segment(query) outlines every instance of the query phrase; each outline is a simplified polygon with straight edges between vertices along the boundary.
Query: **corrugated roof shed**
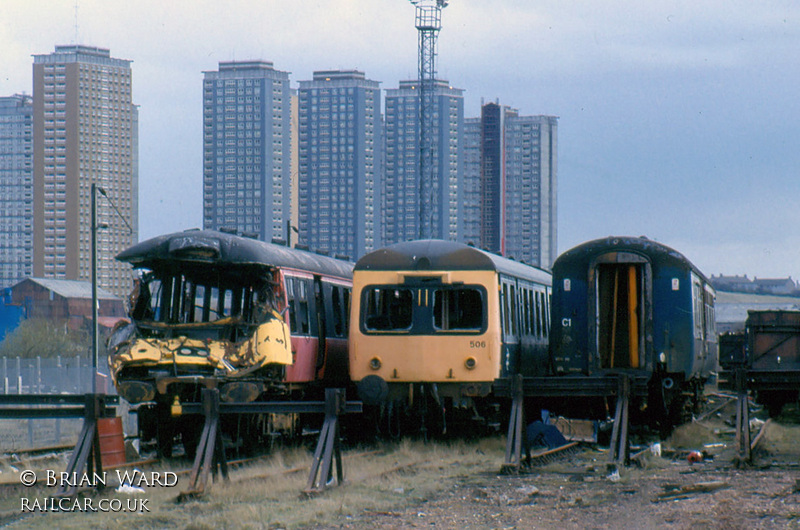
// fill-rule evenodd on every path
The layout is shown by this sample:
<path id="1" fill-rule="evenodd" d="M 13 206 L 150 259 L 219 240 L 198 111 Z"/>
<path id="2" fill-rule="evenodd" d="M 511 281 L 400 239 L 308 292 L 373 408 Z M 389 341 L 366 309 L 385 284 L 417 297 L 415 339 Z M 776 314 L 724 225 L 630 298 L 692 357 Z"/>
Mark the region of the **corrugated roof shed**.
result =
<path id="1" fill-rule="evenodd" d="M 40 285 L 48 289 L 65 298 L 84 298 L 91 299 L 92 295 L 92 286 L 91 282 L 83 281 L 41 278 L 29 278 L 23 281 L 31 281 Z M 111 300 L 118 300 L 118 297 L 98 287 L 97 292 L 98 299 Z"/>

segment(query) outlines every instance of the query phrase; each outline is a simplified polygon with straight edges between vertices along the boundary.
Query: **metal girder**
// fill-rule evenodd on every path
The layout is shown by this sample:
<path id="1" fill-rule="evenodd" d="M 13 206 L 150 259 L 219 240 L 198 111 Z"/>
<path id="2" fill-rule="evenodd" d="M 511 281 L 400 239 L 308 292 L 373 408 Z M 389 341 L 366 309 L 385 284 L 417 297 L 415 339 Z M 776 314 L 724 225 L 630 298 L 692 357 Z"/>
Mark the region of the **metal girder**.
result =
<path id="1" fill-rule="evenodd" d="M 81 418 L 86 417 L 87 396 L 91 396 L 95 394 L 2 394 L 0 398 L 0 419 L 32 419 L 55 418 Z M 104 414 L 115 414 L 117 409 L 112 405 L 117 405 L 119 401 L 119 396 L 99 395 L 102 399 Z"/>
<path id="2" fill-rule="evenodd" d="M 85 394 L 0 394 L 0 406 L 7 405 L 38 405 L 61 404 L 77 404 L 84 405 L 86 398 Z M 113 395 L 103 395 L 105 404 L 118 404 L 119 400 L 119 396 Z"/>
<path id="3" fill-rule="evenodd" d="M 522 383 L 524 395 L 528 397 L 562 397 L 566 395 L 573 397 L 595 397 L 616 396 L 619 392 L 619 379 L 622 374 L 605 374 L 593 376 L 564 376 L 542 377 L 524 377 Z M 637 397 L 646 396 L 648 392 L 646 376 L 624 374 L 631 379 L 630 393 L 631 397 Z M 513 397 L 513 378 L 502 378 L 494 381 L 494 390 L 497 395 L 505 397 Z"/>
<path id="4" fill-rule="evenodd" d="M 326 401 L 278 401 L 272 402 L 228 403 L 219 402 L 219 414 L 247 414 L 264 413 L 287 414 L 298 413 L 296 414 L 326 413 Z M 183 414 L 203 414 L 203 408 L 202 403 L 181 403 Z M 344 404 L 343 413 L 362 413 L 362 403 L 351 401 Z"/>

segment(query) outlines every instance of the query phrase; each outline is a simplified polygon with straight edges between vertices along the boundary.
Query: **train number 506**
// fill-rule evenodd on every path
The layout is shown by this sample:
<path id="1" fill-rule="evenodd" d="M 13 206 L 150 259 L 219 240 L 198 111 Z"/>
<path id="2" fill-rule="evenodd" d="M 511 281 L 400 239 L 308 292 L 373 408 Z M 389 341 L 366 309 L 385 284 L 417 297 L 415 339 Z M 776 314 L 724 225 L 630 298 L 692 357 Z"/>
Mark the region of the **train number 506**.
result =
<path id="1" fill-rule="evenodd" d="M 484 341 L 470 341 L 470 348 L 485 348 L 486 346 L 486 342 Z"/>

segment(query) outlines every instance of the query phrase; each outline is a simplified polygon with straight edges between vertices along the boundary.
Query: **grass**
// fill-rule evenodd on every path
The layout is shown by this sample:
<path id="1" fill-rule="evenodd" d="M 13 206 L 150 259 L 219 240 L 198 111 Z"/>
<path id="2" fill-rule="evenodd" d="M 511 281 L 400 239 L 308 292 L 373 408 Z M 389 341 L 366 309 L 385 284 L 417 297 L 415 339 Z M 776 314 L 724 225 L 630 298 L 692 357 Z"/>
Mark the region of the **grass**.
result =
<path id="1" fill-rule="evenodd" d="M 296 528 L 320 525 L 337 525 L 363 512 L 390 512 L 437 496 L 456 478 L 465 478 L 499 470 L 503 460 L 504 439 L 494 438 L 476 442 L 432 443 L 405 441 L 377 452 L 351 451 L 344 454 L 345 483 L 309 498 L 301 494 L 307 481 L 312 455 L 305 449 L 286 449 L 276 453 L 265 461 L 231 470 L 229 482 L 220 481 L 208 486 L 206 495 L 181 503 L 175 501 L 179 493 L 188 488 L 188 478 L 183 474 L 177 488 L 152 487 L 138 497 L 147 499 L 148 513 L 52 513 L 28 517 L 16 523 L 14 528 L 39 528 L 46 526 L 62 528 L 113 527 L 135 527 L 142 530 L 168 527 L 193 529 L 218 528 Z M 1 509 L 19 512 L 20 498 L 53 495 L 47 488 L 22 489 L 18 487 L 8 495 L 8 502 L 0 503 Z M 110 493 L 124 504 L 129 496 Z"/>

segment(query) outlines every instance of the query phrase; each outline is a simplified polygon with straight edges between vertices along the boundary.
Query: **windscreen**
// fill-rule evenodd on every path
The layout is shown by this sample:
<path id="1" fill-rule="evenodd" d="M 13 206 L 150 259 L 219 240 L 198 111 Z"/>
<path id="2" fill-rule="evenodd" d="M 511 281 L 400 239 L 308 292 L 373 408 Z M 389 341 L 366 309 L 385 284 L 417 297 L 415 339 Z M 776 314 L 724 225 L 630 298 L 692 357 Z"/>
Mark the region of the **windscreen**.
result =
<path id="1" fill-rule="evenodd" d="M 210 273 L 206 271 L 151 271 L 144 274 L 133 294 L 132 313 L 134 320 L 151 321 L 172 324 L 209 323 L 235 316 L 242 322 L 261 323 L 273 309 L 277 309 L 271 280 L 272 276 L 268 271 L 256 271 L 251 269 L 238 274 Z"/>
<path id="2" fill-rule="evenodd" d="M 478 286 L 456 286 L 446 285 L 417 287 L 413 286 L 391 285 L 387 286 L 371 286 L 362 291 L 361 329 L 366 332 L 396 332 L 420 334 L 455 333 L 475 333 L 482 332 L 486 325 L 486 301 L 485 290 Z"/>

